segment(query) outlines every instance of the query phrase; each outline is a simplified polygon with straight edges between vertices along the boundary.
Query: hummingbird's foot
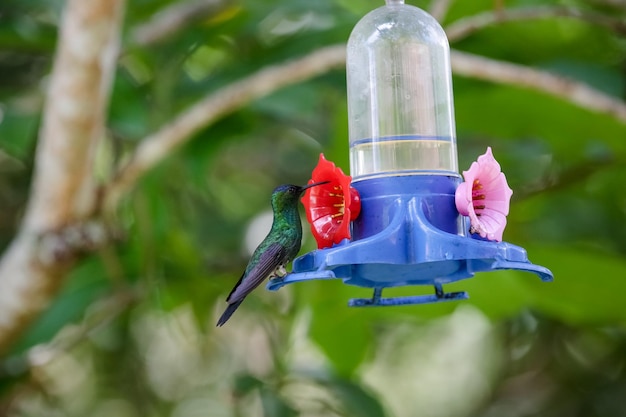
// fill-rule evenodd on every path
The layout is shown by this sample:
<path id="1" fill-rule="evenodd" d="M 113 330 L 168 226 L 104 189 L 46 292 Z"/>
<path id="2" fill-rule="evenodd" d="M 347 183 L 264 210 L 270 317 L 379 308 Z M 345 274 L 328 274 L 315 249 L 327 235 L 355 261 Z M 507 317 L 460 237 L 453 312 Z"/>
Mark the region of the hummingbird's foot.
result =
<path id="1" fill-rule="evenodd" d="M 284 265 L 279 265 L 276 269 L 274 273 L 275 276 L 280 278 L 284 278 L 287 274 L 287 272 Z"/>

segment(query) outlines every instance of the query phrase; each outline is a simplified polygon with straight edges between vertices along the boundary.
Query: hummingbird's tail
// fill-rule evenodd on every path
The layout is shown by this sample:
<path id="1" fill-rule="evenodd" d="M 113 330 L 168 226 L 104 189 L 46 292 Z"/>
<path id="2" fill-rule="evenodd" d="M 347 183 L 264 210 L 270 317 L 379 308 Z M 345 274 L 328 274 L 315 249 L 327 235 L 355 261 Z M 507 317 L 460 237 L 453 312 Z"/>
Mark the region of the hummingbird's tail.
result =
<path id="1" fill-rule="evenodd" d="M 224 323 L 225 324 L 240 305 L 243 301 L 243 299 L 242 299 L 232 304 L 229 304 L 228 306 L 222 315 L 219 319 L 216 325 L 217 327 L 221 327 Z"/>

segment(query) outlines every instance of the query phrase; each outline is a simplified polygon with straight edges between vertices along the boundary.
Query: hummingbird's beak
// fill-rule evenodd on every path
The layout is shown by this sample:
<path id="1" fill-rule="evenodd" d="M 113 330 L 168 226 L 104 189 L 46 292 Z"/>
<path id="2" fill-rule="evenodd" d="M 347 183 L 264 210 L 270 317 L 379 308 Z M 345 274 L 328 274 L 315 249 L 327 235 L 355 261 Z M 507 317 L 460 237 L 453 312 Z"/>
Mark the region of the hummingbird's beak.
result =
<path id="1" fill-rule="evenodd" d="M 301 187 L 301 192 L 303 192 L 307 189 L 316 186 L 330 183 L 330 181 L 321 181 L 323 182 L 318 182 L 310 184 L 304 185 L 306 186 Z"/>

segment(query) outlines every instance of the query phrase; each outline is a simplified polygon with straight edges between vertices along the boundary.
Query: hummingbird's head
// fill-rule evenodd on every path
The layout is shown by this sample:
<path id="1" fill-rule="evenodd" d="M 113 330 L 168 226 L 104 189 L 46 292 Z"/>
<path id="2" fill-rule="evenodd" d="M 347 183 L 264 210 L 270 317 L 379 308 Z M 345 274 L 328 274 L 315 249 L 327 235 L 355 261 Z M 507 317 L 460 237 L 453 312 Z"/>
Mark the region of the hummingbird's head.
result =
<path id="1" fill-rule="evenodd" d="M 297 203 L 300 197 L 305 190 L 312 187 L 328 183 L 328 181 L 309 184 L 302 186 L 293 185 L 289 184 L 281 185 L 274 189 L 272 196 L 272 207 L 276 210 L 280 210 L 287 207 L 293 206 L 297 206 Z"/>

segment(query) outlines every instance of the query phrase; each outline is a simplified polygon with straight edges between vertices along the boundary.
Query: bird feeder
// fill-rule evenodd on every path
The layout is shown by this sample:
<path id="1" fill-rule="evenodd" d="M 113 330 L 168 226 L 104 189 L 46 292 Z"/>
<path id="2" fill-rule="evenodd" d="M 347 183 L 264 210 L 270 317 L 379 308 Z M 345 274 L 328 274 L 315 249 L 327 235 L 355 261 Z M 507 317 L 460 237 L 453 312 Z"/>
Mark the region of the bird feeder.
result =
<path id="1" fill-rule="evenodd" d="M 500 240 L 511 193 L 490 149 L 465 173 L 465 183 L 458 169 L 449 49 L 446 34 L 434 18 L 419 8 L 404 4 L 403 0 L 387 0 L 386 5 L 372 11 L 360 20 L 351 33 L 347 47 L 347 87 L 351 176 L 331 181 L 328 185 L 311 188 L 306 192 L 307 218 L 327 239 L 319 248 L 294 260 L 292 272 L 283 277 L 270 280 L 267 289 L 276 290 L 287 284 L 315 279 L 341 279 L 344 283 L 374 289 L 372 298 L 350 300 L 350 306 L 416 304 L 469 298 L 466 292 L 445 292 L 445 284 L 472 277 L 477 272 L 509 269 L 533 272 L 544 281 L 552 281 L 552 273 L 546 268 L 530 263 L 525 249 Z M 425 285 L 434 287 L 434 294 L 387 298 L 381 296 L 386 287 Z M 335 165 L 321 159 L 320 175 L 331 176 Z"/>

